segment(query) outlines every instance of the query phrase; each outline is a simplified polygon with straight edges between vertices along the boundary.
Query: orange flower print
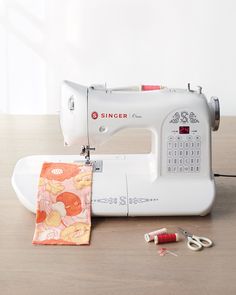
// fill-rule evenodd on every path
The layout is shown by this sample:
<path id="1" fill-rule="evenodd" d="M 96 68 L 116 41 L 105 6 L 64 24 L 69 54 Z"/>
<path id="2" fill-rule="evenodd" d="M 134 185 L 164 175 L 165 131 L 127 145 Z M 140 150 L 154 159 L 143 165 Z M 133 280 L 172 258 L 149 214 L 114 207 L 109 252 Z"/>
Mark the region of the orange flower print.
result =
<path id="1" fill-rule="evenodd" d="M 72 177 L 73 177 L 78 174 L 80 170 L 77 164 L 70 164 L 70 165 L 62 163 L 44 163 L 41 173 L 40 177 L 44 177 L 49 180 L 63 181 Z"/>
<path id="2" fill-rule="evenodd" d="M 37 210 L 36 215 L 36 223 L 40 223 L 44 221 L 46 218 L 46 212 L 42 210 L 41 212 L 41 210 Z"/>
<path id="3" fill-rule="evenodd" d="M 56 201 L 64 203 L 65 207 L 66 213 L 68 216 L 74 216 L 80 214 L 82 210 L 81 202 L 80 197 L 72 193 L 68 192 L 64 192 L 57 196 Z"/>

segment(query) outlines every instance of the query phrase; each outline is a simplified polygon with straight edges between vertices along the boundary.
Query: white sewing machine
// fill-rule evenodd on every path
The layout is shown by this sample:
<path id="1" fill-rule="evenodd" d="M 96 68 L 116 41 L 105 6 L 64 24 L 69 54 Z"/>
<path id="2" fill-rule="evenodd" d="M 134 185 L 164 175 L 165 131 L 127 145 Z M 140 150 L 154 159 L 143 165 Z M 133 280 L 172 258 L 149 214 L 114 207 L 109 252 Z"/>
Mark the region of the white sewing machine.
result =
<path id="1" fill-rule="evenodd" d="M 188 84 L 188 89 L 173 89 L 153 87 L 154 91 L 144 87 L 142 92 L 136 89 L 110 89 L 98 86 L 85 87 L 65 80 L 62 87 L 62 93 L 60 119 L 64 140 L 66 145 L 76 144 L 83 145 L 82 152 L 84 156 L 72 155 L 53 155 L 31 156 L 19 160 L 15 167 L 12 179 L 12 183 L 18 197 L 25 207 L 34 212 L 36 208 L 37 184 L 43 162 L 66 162 L 85 161 L 94 163 L 94 168 L 92 194 L 92 214 L 98 216 L 149 216 L 172 215 L 206 215 L 211 209 L 215 196 L 215 186 L 211 163 L 211 129 L 218 130 L 220 114 L 218 98 L 214 98 L 208 103 L 200 87 L 194 92 Z M 90 150 L 105 141 L 121 129 L 133 127 L 138 128 L 146 128 L 152 130 L 152 151 L 148 154 L 106 155 L 94 155 L 90 157 Z"/>

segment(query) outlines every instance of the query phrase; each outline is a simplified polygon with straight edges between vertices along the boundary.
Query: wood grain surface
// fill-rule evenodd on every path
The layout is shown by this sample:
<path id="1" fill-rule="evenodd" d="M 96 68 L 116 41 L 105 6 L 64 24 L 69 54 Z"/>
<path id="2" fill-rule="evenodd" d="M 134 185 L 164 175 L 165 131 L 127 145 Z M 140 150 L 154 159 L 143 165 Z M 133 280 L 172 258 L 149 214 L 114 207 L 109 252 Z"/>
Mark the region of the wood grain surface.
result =
<path id="1" fill-rule="evenodd" d="M 5 116 L 1 115 L 0 120 L 0 240 L 0 294 L 6 295 L 21 294 L 27 295 L 48 294 L 92 294 L 96 295 L 148 294 L 236 294 L 236 178 L 216 178 L 217 195 L 215 204 L 211 214 L 205 217 L 99 218 L 94 218 L 92 222 L 93 226 L 90 246 L 33 246 L 31 243 L 34 230 L 34 215 L 26 210 L 19 202 L 11 186 L 11 175 L 16 161 L 22 157 L 34 154 L 79 154 L 79 147 L 64 148 L 57 116 Z M 198 252 L 188 250 L 185 239 L 178 243 L 166 245 L 169 249 L 175 251 L 177 257 L 169 255 L 162 257 L 158 255 L 157 246 L 151 243 L 145 244 L 143 234 L 155 228 L 167 227 L 170 231 L 176 231 L 177 225 L 186 228 L 191 232 L 211 238 L 214 242 L 214 247 Z M 220 131 L 213 133 L 213 163 L 214 171 L 218 173 L 236 173 L 236 117 L 226 117 L 222 119 Z M 150 148 L 150 133 L 140 129 L 135 133 L 130 130 L 125 130 L 97 150 L 97 153 L 130 153 L 148 152 Z"/>

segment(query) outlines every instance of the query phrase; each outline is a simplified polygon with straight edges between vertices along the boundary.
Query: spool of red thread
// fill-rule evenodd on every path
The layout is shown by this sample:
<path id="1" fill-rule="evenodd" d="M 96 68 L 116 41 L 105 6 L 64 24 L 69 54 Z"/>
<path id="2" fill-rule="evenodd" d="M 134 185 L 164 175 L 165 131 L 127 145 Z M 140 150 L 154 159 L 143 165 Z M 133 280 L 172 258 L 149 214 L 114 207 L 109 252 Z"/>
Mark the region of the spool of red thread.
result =
<path id="1" fill-rule="evenodd" d="M 177 242 L 179 241 L 179 237 L 178 233 L 169 233 L 167 234 L 163 234 L 155 236 L 154 239 L 155 244 L 160 244 L 164 243 Z"/>

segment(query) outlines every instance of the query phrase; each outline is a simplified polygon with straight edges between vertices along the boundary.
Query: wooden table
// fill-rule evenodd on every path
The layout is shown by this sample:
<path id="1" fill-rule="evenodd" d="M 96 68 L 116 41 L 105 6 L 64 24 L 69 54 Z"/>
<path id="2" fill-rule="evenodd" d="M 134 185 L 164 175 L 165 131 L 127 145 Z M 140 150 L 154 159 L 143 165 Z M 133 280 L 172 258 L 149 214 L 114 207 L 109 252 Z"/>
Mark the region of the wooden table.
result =
<path id="1" fill-rule="evenodd" d="M 205 217 L 99 218 L 93 219 L 93 225 L 91 245 L 78 247 L 68 246 L 31 246 L 32 237 L 34 230 L 34 215 L 26 210 L 19 202 L 11 186 L 11 176 L 14 165 L 19 158 L 32 154 L 79 154 L 79 147 L 64 148 L 57 116 L 1 116 L 0 118 L 0 206 L 1 210 L 0 219 L 0 294 L 6 295 L 21 294 L 68 294 L 102 294 L 123 294 L 156 294 L 236 294 L 236 178 L 216 178 L 217 194 L 215 205 L 211 214 Z M 215 242 L 214 247 L 198 252 L 193 252 L 187 248 L 185 241 L 168 245 L 179 257 L 169 256 L 160 257 L 154 244 L 145 244 L 143 237 L 144 233 L 156 228 L 166 227 L 171 230 L 175 231 L 178 225 L 195 233 L 209 237 Z M 213 134 L 213 156 L 214 172 L 236 173 L 236 117 L 223 118 L 220 130 Z M 150 133 L 138 129 L 136 138 L 129 130 L 119 134 L 104 146 L 98 149 L 97 153 L 148 152 L 150 148 Z"/>

